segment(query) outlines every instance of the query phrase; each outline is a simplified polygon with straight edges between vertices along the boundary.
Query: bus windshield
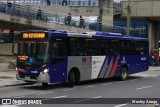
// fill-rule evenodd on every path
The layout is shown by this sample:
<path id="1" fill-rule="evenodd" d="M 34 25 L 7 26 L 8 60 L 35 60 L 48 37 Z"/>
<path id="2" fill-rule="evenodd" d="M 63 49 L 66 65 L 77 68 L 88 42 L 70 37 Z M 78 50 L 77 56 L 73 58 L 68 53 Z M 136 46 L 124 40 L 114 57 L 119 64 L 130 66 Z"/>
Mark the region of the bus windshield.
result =
<path id="1" fill-rule="evenodd" d="M 20 57 L 23 56 L 27 56 L 27 58 L 25 59 L 22 58 L 22 60 L 19 59 L 18 61 L 29 61 L 29 58 L 32 58 L 32 62 L 34 63 L 41 62 L 45 63 L 43 62 L 48 62 L 49 60 L 49 52 L 48 54 L 49 43 L 46 41 L 20 41 L 18 44 L 18 54 Z"/>

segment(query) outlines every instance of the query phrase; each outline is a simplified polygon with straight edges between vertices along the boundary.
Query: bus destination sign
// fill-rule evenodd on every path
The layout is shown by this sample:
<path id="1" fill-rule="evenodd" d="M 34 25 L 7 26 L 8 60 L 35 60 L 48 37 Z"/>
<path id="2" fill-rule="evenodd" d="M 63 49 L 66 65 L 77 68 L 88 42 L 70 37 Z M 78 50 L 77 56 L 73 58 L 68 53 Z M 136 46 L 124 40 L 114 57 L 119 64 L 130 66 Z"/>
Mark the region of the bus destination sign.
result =
<path id="1" fill-rule="evenodd" d="M 22 34 L 22 38 L 28 39 L 27 38 L 33 39 L 44 38 L 45 38 L 45 33 L 24 33 Z"/>

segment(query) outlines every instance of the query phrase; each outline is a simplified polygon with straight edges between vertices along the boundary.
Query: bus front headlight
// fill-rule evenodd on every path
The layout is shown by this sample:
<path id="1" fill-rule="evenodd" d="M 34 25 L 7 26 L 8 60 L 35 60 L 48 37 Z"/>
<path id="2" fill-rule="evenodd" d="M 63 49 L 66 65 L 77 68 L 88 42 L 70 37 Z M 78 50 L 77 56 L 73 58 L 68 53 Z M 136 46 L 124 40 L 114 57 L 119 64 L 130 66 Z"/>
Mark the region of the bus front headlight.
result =
<path id="1" fill-rule="evenodd" d="M 43 73 L 44 71 L 44 73 L 48 73 L 49 70 L 48 69 L 44 69 Z"/>
<path id="2" fill-rule="evenodd" d="M 42 75 L 46 73 L 48 73 L 49 69 L 47 68 L 46 68 L 39 74 Z"/>

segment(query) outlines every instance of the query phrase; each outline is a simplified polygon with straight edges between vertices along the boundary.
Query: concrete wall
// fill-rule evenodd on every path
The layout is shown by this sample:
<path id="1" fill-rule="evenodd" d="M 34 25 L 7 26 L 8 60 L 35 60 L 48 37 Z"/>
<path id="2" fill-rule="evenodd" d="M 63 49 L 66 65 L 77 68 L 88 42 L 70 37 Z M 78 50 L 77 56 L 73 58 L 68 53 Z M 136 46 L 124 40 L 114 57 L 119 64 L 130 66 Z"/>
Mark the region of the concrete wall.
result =
<path id="1" fill-rule="evenodd" d="M 159 13 L 160 9 L 160 1 L 158 0 L 141 0 L 143 1 L 139 0 L 140 1 L 135 0 L 131 0 L 131 8 L 132 6 L 131 11 L 131 16 L 136 17 L 159 17 L 160 15 L 160 11 Z M 126 8 L 128 4 L 128 1 L 124 0 L 126 1 L 122 1 L 122 6 L 123 6 L 122 8 L 126 11 L 127 11 Z M 122 16 L 126 16 L 126 15 L 123 11 Z"/>
<path id="2" fill-rule="evenodd" d="M 154 49 L 152 48 L 157 48 L 158 50 L 159 46 L 159 35 L 158 31 L 159 27 L 159 23 L 151 21 L 149 21 L 149 26 L 148 31 L 149 29 L 148 34 L 149 38 L 148 36 L 149 42 L 149 50 Z"/>
<path id="3" fill-rule="evenodd" d="M 12 52 L 12 43 L 2 43 L 4 44 L 0 44 L 0 55 L 13 55 Z M 15 50 L 17 53 L 17 45 L 15 45 Z"/>

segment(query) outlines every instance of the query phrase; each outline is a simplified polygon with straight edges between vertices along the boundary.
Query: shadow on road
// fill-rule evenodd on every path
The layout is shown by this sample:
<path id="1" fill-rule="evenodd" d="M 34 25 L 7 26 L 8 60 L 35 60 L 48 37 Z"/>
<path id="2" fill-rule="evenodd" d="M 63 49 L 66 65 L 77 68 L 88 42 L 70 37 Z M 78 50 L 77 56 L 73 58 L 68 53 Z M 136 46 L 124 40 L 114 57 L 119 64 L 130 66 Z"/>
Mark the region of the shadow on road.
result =
<path id="1" fill-rule="evenodd" d="M 49 86 L 43 87 L 41 83 L 34 83 L 36 84 L 29 83 L 25 83 L 18 86 L 20 86 L 19 88 L 27 89 L 32 90 L 55 90 L 60 89 L 64 88 L 62 89 L 67 88 L 69 88 L 68 84 L 66 83 L 50 84 L 48 85 Z M 90 85 L 94 85 L 102 83 L 110 83 L 120 81 L 119 78 L 109 78 L 107 79 L 103 79 L 93 80 L 83 81 L 78 84 L 74 85 L 77 86 Z M 135 76 L 129 76 L 127 80 L 126 81 L 137 79 L 140 79 L 145 77 Z"/>

